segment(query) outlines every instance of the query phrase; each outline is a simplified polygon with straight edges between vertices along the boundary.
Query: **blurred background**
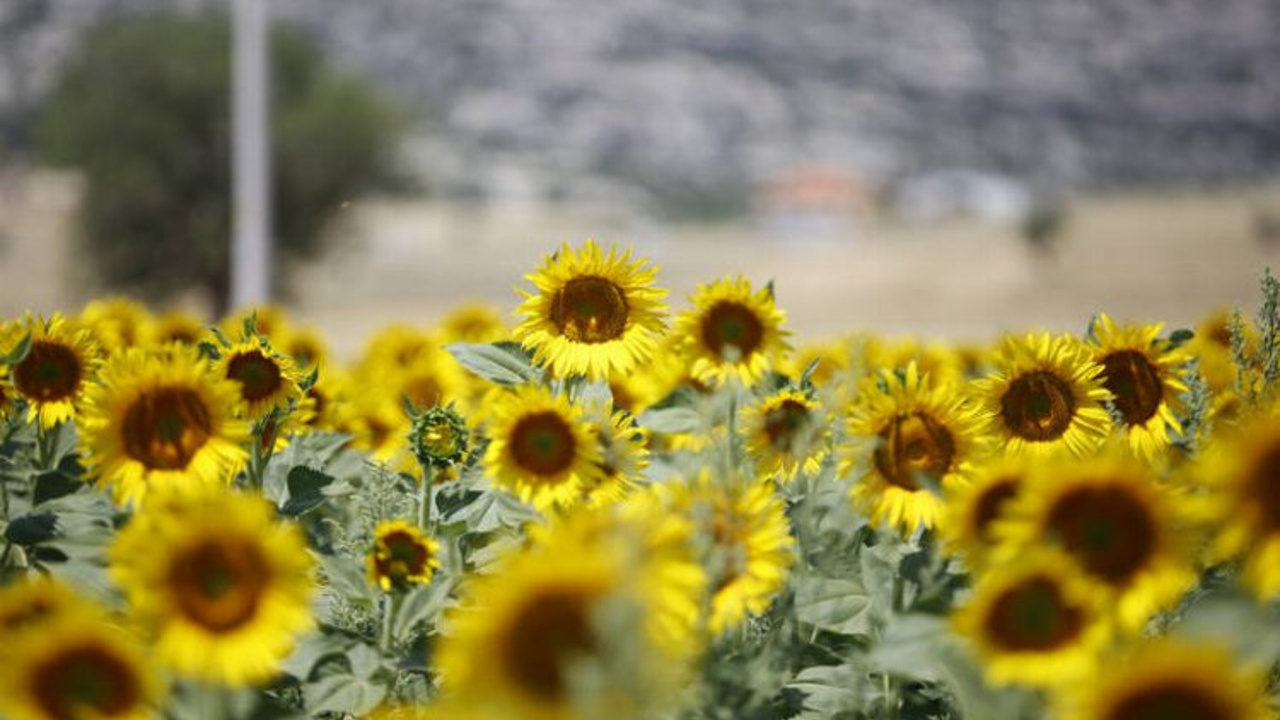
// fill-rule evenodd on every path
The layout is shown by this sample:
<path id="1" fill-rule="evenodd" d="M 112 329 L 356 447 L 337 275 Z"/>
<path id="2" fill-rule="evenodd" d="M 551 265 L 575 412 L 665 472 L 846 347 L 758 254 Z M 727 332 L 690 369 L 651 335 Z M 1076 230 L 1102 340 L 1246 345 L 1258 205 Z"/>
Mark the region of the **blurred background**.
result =
<path id="1" fill-rule="evenodd" d="M 1187 326 L 1216 306 L 1253 305 L 1260 269 L 1280 263 L 1280 3 L 1271 0 L 671 0 L 276 0 L 270 3 L 275 300 L 350 354 L 376 326 L 395 320 L 429 324 L 460 302 L 479 299 L 510 313 L 518 301 L 511 288 L 559 243 L 594 239 L 630 245 L 656 263 L 678 309 L 695 285 L 733 272 L 776 283 L 778 299 L 800 336 L 820 339 L 862 329 L 954 339 L 986 339 L 1003 329 L 1034 327 L 1081 331 L 1093 311 Z M 218 314 L 229 304 L 231 45 L 228 0 L 0 0 L 0 315 L 78 309 L 95 295 L 126 292 L 153 305 Z"/>

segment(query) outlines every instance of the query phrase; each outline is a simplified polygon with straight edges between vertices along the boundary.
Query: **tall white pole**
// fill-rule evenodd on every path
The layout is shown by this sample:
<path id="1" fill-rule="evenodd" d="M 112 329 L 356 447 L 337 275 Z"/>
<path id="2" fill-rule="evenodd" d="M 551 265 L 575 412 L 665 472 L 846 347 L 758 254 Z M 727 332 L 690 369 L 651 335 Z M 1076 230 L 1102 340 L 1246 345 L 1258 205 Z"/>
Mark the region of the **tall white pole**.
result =
<path id="1" fill-rule="evenodd" d="M 232 97 L 232 131 L 233 237 L 231 251 L 230 303 L 233 308 L 266 302 L 270 296 L 271 256 L 271 179 L 269 131 L 269 80 L 268 63 L 269 41 L 269 0 L 234 0 Z"/>

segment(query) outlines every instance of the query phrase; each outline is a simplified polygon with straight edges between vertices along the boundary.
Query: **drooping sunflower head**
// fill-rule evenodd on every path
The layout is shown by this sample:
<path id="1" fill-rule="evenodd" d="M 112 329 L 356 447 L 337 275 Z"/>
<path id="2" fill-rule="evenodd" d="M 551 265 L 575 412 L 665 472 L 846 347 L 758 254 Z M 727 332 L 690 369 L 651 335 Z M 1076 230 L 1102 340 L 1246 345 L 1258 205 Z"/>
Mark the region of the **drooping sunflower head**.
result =
<path id="1" fill-rule="evenodd" d="M 1007 452 L 1047 455 L 1064 446 L 1077 456 L 1087 454 L 1099 446 L 1109 433 L 1110 418 L 1103 404 L 1111 395 L 1102 385 L 1103 367 L 1094 361 L 1090 352 L 1081 342 L 1069 336 L 1051 337 L 1045 334 L 1005 338 L 995 361 L 996 372 L 978 382 L 984 416 Z"/>
<path id="2" fill-rule="evenodd" d="M 806 474 L 813 475 L 820 470 L 822 461 L 826 457 L 830 435 L 829 425 L 817 401 L 799 390 L 784 390 L 766 397 L 742 411 L 742 430 L 749 454 L 756 460 L 758 473 L 784 483 L 791 481 L 802 468 Z"/>
<path id="3" fill-rule="evenodd" d="M 51 620 L 40 635 L 27 635 L 6 647 L 6 661 L 0 668 L 0 712 L 14 720 L 64 720 L 70 718 L 90 718 L 105 720 L 142 720 L 153 716 L 160 693 L 160 684 L 139 643 L 132 636 L 93 613 L 72 613 Z"/>
<path id="4" fill-rule="evenodd" d="M 1037 549 L 989 573 L 979 582 L 970 601 L 953 613 L 953 624 L 959 634 L 969 640 L 984 665 L 984 672 L 990 683 L 998 685 L 1013 683 L 1041 686 L 1072 683 L 1089 672 L 1111 635 L 1098 595 L 1067 558 L 1048 549 Z"/>
<path id="5" fill-rule="evenodd" d="M 783 503 L 769 483 L 718 480 L 706 469 L 675 490 L 674 508 L 692 520 L 702 537 L 702 557 L 712 588 L 711 608 L 707 626 L 714 636 L 745 623 L 749 616 L 762 614 L 785 584 L 794 558 L 794 541 Z"/>
<path id="6" fill-rule="evenodd" d="M 219 375 L 237 383 L 243 416 L 252 420 L 260 419 L 274 409 L 285 409 L 292 403 L 296 403 L 301 397 L 300 377 L 292 360 L 276 351 L 260 336 L 255 336 L 224 350 L 215 365 Z"/>
<path id="7" fill-rule="evenodd" d="M 102 369 L 99 380 L 87 393 L 81 428 L 82 440 L 92 470 L 120 504 L 139 503 L 151 492 L 227 485 L 247 456 L 248 428 L 231 414 L 239 398 L 235 384 L 214 373 L 191 346 L 171 345 L 152 350 L 134 348 L 113 355 Z"/>
<path id="8" fill-rule="evenodd" d="M 42 427 L 49 428 L 72 419 L 85 390 L 90 386 L 100 359 L 100 351 L 88 331 L 76 325 L 56 313 L 47 321 L 40 321 L 28 316 L 23 327 L 11 340 L 19 341 L 24 333 L 30 333 L 30 345 L 25 357 L 11 367 L 13 387 L 29 404 L 28 421 L 38 420 Z"/>
<path id="9" fill-rule="evenodd" d="M 1012 508 L 1010 521 L 996 526 L 1010 553 L 1022 552 L 1026 547 L 1049 543 L 1060 547 L 1086 576 L 1106 590 L 1122 627 L 1138 631 L 1153 612 L 1178 599 L 1196 580 L 1179 527 L 1175 498 L 1157 483 L 1150 467 L 1115 452 L 1094 459 L 1058 462 L 1022 493 Z"/>
<path id="10" fill-rule="evenodd" d="M 513 338 L 534 353 L 535 362 L 550 368 L 555 377 L 584 376 L 590 379 L 609 379 L 623 376 L 649 359 L 664 328 L 665 290 L 653 286 L 657 270 L 642 259 L 633 261 L 630 250 L 621 253 L 614 246 L 606 253 L 590 239 L 578 252 L 566 244 L 551 257 L 545 257 L 539 270 L 525 277 L 536 287 L 533 293 L 521 291 L 525 299 L 516 312 L 522 319 L 513 332 Z"/>
<path id="11" fill-rule="evenodd" d="M 541 388 L 524 386 L 500 399 L 489 415 L 487 434 L 491 441 L 485 455 L 485 465 L 494 483 L 510 490 L 539 509 L 576 504 L 581 497 L 583 487 L 594 487 L 601 482 L 601 457 L 597 441 L 588 425 L 583 421 L 581 409 Z"/>
<path id="12" fill-rule="evenodd" d="M 782 329 L 786 314 L 776 306 L 770 287 L 754 292 L 750 281 L 742 277 L 720 279 L 708 285 L 699 285 L 691 297 L 693 307 L 679 317 L 675 331 L 689 364 L 689 372 L 695 380 L 711 385 L 718 385 L 730 378 L 737 378 L 748 387 L 759 381 L 767 371 L 779 363 L 790 347 L 786 341 L 789 332 Z"/>
<path id="13" fill-rule="evenodd" d="M 851 411 L 846 429 L 852 440 L 845 450 L 842 474 L 855 473 L 859 479 L 850 490 L 855 506 L 869 515 L 872 523 L 882 523 L 913 533 L 918 527 L 935 528 L 944 504 L 934 489 L 948 491 L 966 483 L 972 461 L 985 450 L 980 421 L 952 384 L 934 386 L 928 377 L 921 375 L 913 363 L 901 372 L 884 372 L 874 382 L 866 382 L 859 402 Z"/>
<path id="14" fill-rule="evenodd" d="M 640 717 L 669 702 L 686 675 L 674 667 L 685 665 L 687 658 L 656 642 L 650 621 L 663 599 L 646 593 L 654 586 L 642 580 L 646 572 L 638 553 L 625 553 L 620 534 L 583 533 L 573 527 L 553 529 L 530 547 L 508 554 L 495 573 L 474 577 L 464 593 L 464 604 L 448 616 L 449 632 L 441 637 L 435 656 L 446 698 L 507 716 L 543 720 L 567 720 L 606 717 L 626 719 Z"/>
<path id="15" fill-rule="evenodd" d="M 1181 377 L 1182 368 L 1191 358 L 1181 349 L 1169 349 L 1168 344 L 1159 340 L 1162 325 L 1117 325 L 1105 314 L 1100 314 L 1095 325 L 1094 359 L 1103 367 L 1102 383 L 1112 396 L 1111 401 L 1115 416 L 1135 453 L 1152 460 L 1169 445 L 1169 431 L 1179 426 L 1174 411 L 1180 394 L 1188 391 Z"/>
<path id="16" fill-rule="evenodd" d="M 1055 717 L 1071 720 L 1260 720 L 1271 716 L 1265 709 L 1265 674 L 1236 660 L 1225 648 L 1211 644 L 1165 638 L 1149 641 L 1102 665 L 1090 681 L 1063 692 L 1057 697 Z"/>
<path id="17" fill-rule="evenodd" d="M 276 519 L 269 504 L 257 497 L 224 491 L 165 497 L 135 515 L 108 550 L 111 576 L 127 595 L 132 613 L 154 639 L 156 655 L 175 673 L 209 682 L 235 686 L 257 683 L 271 678 L 294 645 L 297 635 L 311 627 L 312 560 L 303 535 L 296 526 Z"/>
<path id="18" fill-rule="evenodd" d="M 1033 476 L 1039 473 L 1041 466 L 1022 455 L 989 460 L 978 464 L 972 476 L 973 484 L 957 486 L 946 494 L 946 512 L 939 527 L 948 550 L 964 555 L 971 568 L 981 569 L 998 540 L 995 528 L 998 523 L 1007 518 L 1015 501 L 1024 489 L 1034 483 Z"/>
<path id="19" fill-rule="evenodd" d="M 425 584 L 430 582 L 435 569 L 440 567 L 438 543 L 425 535 L 416 527 L 403 520 L 384 521 L 375 529 L 373 546 L 367 557 L 367 563 L 369 582 L 384 591 L 403 590 L 413 584 Z"/>

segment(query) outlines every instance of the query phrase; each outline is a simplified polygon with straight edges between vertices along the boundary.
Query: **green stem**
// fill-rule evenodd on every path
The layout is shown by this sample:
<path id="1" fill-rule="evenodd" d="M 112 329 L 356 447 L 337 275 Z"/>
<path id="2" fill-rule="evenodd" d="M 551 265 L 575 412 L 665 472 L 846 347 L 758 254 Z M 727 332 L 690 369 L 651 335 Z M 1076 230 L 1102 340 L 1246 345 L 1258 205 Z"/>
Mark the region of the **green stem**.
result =
<path id="1" fill-rule="evenodd" d="M 57 437 L 61 424 L 56 424 L 51 428 L 46 429 L 38 419 L 36 424 L 37 442 L 37 467 L 44 471 L 52 470 L 53 458 L 56 448 Z"/>
<path id="2" fill-rule="evenodd" d="M 882 674 L 882 689 L 885 701 L 886 717 L 889 720 L 898 720 L 900 713 L 898 693 L 897 687 L 898 683 L 889 673 Z"/>
<path id="3" fill-rule="evenodd" d="M 737 386 L 734 380 L 729 379 L 725 386 L 729 392 L 727 425 L 726 429 L 727 435 L 726 443 L 727 447 L 728 473 L 729 478 L 736 478 L 738 465 L 736 456 L 737 412 Z"/>
<path id="4" fill-rule="evenodd" d="M 418 489 L 418 526 L 425 531 L 430 531 L 431 519 L 431 509 L 434 497 L 434 470 L 430 464 L 421 463 L 422 479 Z"/>
<path id="5" fill-rule="evenodd" d="M 394 592 L 385 596 L 383 607 L 384 611 L 382 619 L 378 648 L 382 655 L 387 656 L 392 649 L 393 637 L 393 622 L 399 603 L 399 595 Z"/>

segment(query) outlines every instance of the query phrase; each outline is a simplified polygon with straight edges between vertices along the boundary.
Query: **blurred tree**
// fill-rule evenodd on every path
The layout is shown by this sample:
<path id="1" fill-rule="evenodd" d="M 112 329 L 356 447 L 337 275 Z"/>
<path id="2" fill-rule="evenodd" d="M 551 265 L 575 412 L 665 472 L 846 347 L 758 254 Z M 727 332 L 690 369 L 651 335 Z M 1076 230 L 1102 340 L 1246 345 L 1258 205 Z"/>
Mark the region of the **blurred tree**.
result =
<path id="1" fill-rule="evenodd" d="M 230 30 L 226 18 L 165 15 L 144 16 L 91 29 L 65 67 L 43 112 L 39 129 L 40 148 L 49 161 L 80 166 L 88 178 L 81 235 L 105 283 L 158 299 L 195 286 L 206 290 L 218 313 L 225 312 L 229 289 L 230 187 Z M 272 87 L 275 238 L 277 257 L 287 260 L 319 252 L 321 226 L 351 195 L 375 189 L 392 189 L 404 183 L 393 162 L 402 122 L 395 112 L 367 87 L 326 68 L 315 46 L 296 32 L 277 28 L 272 35 Z"/>

